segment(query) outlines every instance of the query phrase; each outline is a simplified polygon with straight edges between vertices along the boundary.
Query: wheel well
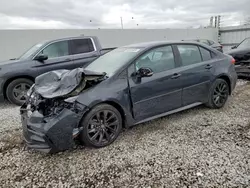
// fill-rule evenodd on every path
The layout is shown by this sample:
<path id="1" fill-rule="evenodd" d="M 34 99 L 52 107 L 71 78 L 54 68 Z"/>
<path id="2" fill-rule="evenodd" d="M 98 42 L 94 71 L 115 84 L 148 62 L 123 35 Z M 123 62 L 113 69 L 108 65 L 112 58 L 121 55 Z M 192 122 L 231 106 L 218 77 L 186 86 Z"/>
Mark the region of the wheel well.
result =
<path id="1" fill-rule="evenodd" d="M 117 109 L 120 113 L 122 118 L 122 127 L 125 128 L 126 128 L 126 121 L 125 117 L 126 119 L 125 113 L 121 106 L 117 103 L 112 101 L 105 101 L 104 103 L 108 104 L 112 106 Z"/>
<path id="2" fill-rule="evenodd" d="M 34 82 L 36 80 L 34 78 L 30 76 L 25 75 L 23 76 L 19 76 L 8 79 L 5 83 L 3 88 L 4 94 L 5 99 L 6 97 L 6 90 L 9 84 L 13 81 L 20 78 L 23 78 L 31 80 Z"/>
<path id="3" fill-rule="evenodd" d="M 229 93 L 231 96 L 231 82 L 228 76 L 223 75 L 221 76 L 220 76 L 217 78 L 225 80 L 227 83 L 229 87 Z"/>

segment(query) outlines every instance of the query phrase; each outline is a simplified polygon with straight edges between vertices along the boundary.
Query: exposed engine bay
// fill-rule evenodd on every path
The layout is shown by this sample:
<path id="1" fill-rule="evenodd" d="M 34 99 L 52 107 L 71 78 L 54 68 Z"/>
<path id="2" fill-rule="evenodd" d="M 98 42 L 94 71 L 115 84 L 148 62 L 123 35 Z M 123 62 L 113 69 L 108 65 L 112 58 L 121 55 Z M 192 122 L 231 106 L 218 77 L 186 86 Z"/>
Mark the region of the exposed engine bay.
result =
<path id="1" fill-rule="evenodd" d="M 28 95 L 27 102 L 21 106 L 20 112 L 22 117 L 23 132 L 25 140 L 29 148 L 31 148 L 48 153 L 53 153 L 71 148 L 74 144 L 74 140 L 81 131 L 81 127 L 79 127 L 79 123 L 83 115 L 88 109 L 87 107 L 75 101 L 79 94 L 85 90 L 94 86 L 107 78 L 105 73 L 98 73 L 90 71 L 87 71 L 81 68 L 78 68 L 73 70 L 59 70 L 46 73 L 36 78 L 35 83 L 30 89 L 27 94 Z"/>

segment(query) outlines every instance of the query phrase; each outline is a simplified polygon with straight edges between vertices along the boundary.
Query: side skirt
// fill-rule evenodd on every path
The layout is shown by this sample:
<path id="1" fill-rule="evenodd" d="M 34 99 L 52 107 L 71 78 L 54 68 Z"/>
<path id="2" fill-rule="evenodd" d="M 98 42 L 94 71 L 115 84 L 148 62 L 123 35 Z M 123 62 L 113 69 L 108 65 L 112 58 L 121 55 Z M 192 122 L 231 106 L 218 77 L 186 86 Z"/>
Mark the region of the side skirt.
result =
<path id="1" fill-rule="evenodd" d="M 185 110 L 192 108 L 196 106 L 198 106 L 204 103 L 198 102 L 196 103 L 194 103 L 180 108 L 170 111 L 154 116 L 145 119 L 135 123 L 134 125 L 135 125 L 149 121 L 155 119 L 165 116 L 179 112 Z"/>

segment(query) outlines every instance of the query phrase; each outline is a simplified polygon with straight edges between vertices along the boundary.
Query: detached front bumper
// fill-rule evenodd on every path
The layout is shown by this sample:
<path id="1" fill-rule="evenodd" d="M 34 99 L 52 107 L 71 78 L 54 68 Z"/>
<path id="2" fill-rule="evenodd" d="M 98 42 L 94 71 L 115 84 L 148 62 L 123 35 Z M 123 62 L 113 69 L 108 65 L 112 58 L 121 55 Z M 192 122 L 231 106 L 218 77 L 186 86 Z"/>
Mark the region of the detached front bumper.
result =
<path id="1" fill-rule="evenodd" d="M 50 117 L 45 117 L 40 113 L 38 111 L 34 111 L 30 116 L 28 116 L 29 112 L 25 103 L 20 109 L 22 125 L 23 129 L 23 135 L 28 147 L 35 150 L 47 153 L 54 153 L 72 148 L 75 145 L 74 138 L 80 131 L 80 128 L 77 127 L 84 111 L 78 114 L 74 112 L 69 109 L 65 108 L 58 114 Z"/>

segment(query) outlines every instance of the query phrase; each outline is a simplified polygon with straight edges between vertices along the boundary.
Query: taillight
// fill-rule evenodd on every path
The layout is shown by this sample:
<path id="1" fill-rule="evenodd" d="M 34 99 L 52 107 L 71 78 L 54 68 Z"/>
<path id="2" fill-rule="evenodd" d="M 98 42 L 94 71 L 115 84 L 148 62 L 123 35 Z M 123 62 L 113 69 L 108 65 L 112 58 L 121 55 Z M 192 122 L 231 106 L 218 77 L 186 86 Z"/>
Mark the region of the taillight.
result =
<path id="1" fill-rule="evenodd" d="M 234 64 L 236 63 L 236 60 L 233 58 L 232 57 L 231 63 Z"/>

